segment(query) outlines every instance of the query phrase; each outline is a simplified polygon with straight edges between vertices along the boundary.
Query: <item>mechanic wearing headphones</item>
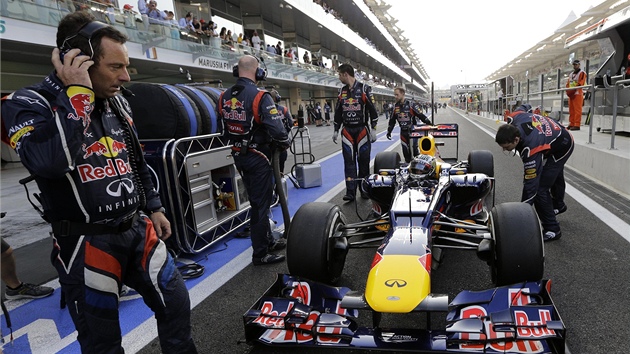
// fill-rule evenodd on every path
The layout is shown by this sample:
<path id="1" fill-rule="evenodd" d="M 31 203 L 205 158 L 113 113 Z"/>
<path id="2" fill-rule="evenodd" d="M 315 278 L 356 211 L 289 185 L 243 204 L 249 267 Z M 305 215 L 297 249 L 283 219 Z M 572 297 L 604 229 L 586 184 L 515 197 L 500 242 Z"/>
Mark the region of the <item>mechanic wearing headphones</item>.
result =
<path id="1" fill-rule="evenodd" d="M 411 160 L 412 156 L 416 154 L 417 150 L 416 148 L 417 140 L 414 142 L 413 147 L 410 143 L 410 137 L 409 137 L 414 125 L 418 124 L 418 120 L 429 125 L 431 124 L 431 120 L 422 113 L 422 109 L 417 103 L 405 99 L 405 89 L 400 87 L 394 88 L 395 100 L 396 100 L 392 115 L 394 119 L 390 119 L 388 123 L 387 135 L 387 139 L 391 140 L 391 134 L 397 121 L 400 127 L 400 137 L 404 159 L 408 164 Z"/>
<path id="2" fill-rule="evenodd" d="M 190 301 L 186 286 L 164 242 L 171 234 L 171 228 L 154 185 L 132 122 L 132 112 L 126 99 L 120 95 L 122 85 L 130 80 L 128 71 L 129 59 L 125 44 L 127 37 L 112 26 L 96 21 L 93 15 L 85 12 L 75 12 L 65 16 L 58 24 L 57 46 L 52 53 L 53 72 L 40 83 L 15 92 L 7 97 L 2 106 L 2 116 L 11 141 L 28 171 L 34 176 L 41 193 L 41 200 L 46 220 L 52 223 L 53 244 L 51 259 L 58 273 L 63 295 L 78 334 L 82 353 L 123 353 L 119 320 L 119 294 L 123 283 L 135 289 L 155 314 L 162 352 L 167 353 L 197 353 L 191 336 Z"/>
<path id="3" fill-rule="evenodd" d="M 285 256 L 268 253 L 271 251 L 280 250 L 286 247 L 286 241 L 281 238 L 274 243 L 267 215 L 272 201 L 273 173 L 271 162 L 273 148 L 287 149 L 289 145 L 288 135 L 282 121 L 284 116 L 276 107 L 270 94 L 256 86 L 256 81 L 265 80 L 266 73 L 259 65 L 258 59 L 250 54 L 242 57 L 234 68 L 233 74 L 238 77 L 236 84 L 221 94 L 217 110 L 224 123 L 224 135 L 233 144 L 232 153 L 237 168 L 241 174 L 251 203 L 251 213 L 250 226 L 254 265 L 265 265 L 284 261 Z"/>
<path id="4" fill-rule="evenodd" d="M 565 212 L 567 208 L 564 202 L 565 184 L 563 172 L 565 163 L 572 154 L 574 147 L 574 141 L 570 132 L 551 118 L 531 113 L 531 106 L 526 104 L 519 107 L 508 116 L 508 124 L 503 125 L 498 129 L 495 140 L 505 151 L 518 151 L 522 159 L 524 168 L 524 175 L 522 201 L 534 205 L 542 225 L 545 241 L 557 240 L 562 236 L 556 215 Z"/>

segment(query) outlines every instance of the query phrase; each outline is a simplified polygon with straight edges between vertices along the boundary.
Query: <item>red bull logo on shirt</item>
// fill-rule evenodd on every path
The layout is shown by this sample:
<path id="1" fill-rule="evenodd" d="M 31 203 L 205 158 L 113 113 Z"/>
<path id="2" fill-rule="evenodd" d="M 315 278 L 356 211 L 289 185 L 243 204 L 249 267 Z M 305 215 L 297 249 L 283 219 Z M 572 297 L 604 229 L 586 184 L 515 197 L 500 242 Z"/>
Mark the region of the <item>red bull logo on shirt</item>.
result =
<path id="1" fill-rule="evenodd" d="M 127 150 L 126 143 L 118 141 L 106 136 L 96 141 L 89 145 L 82 144 L 82 149 L 84 152 L 83 158 L 86 159 L 91 156 L 94 155 L 98 156 L 115 157 L 121 152 Z"/>
<path id="2" fill-rule="evenodd" d="M 343 111 L 359 111 L 362 109 L 361 105 L 357 99 L 353 98 L 348 98 L 344 100 L 344 104 Z"/>
<path id="3" fill-rule="evenodd" d="M 244 107 L 243 103 L 236 98 L 231 98 L 231 99 L 223 101 L 223 107 L 228 107 L 233 110 L 238 109 L 243 109 Z"/>
<path id="4" fill-rule="evenodd" d="M 91 122 L 90 115 L 94 108 L 94 95 L 91 90 L 81 87 L 72 86 L 67 89 L 67 94 L 70 99 L 70 104 L 73 110 L 68 114 L 67 118 L 83 122 L 82 123 L 84 128 L 84 134 L 85 134 Z"/>

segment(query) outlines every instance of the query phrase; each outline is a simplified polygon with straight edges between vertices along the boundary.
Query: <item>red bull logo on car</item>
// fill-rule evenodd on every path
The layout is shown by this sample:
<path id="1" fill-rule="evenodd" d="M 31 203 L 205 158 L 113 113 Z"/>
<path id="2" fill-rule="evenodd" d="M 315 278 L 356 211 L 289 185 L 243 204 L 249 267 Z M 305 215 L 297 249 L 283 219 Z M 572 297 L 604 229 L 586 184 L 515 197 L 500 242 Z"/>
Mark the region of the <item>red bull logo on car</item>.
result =
<path id="1" fill-rule="evenodd" d="M 270 301 L 266 301 L 262 304 L 261 315 L 252 322 L 270 328 L 262 334 L 260 339 L 269 343 L 303 343 L 315 340 L 320 343 L 333 344 L 340 343 L 341 328 L 318 326 L 319 318 L 322 314 L 318 311 L 311 311 L 304 323 L 294 324 L 295 330 L 291 330 L 285 329 L 284 317 L 295 307 L 294 302 L 290 302 L 283 308 L 279 308 Z M 304 304 L 309 304 L 312 297 L 309 284 L 305 282 L 293 282 L 294 286 L 289 296 Z M 339 301 L 333 313 L 345 315 L 348 312 L 340 306 Z M 316 333 L 315 337 L 312 333 Z M 330 334 L 334 336 L 326 336 Z"/>
<path id="2" fill-rule="evenodd" d="M 126 143 L 112 139 L 111 137 L 105 136 L 89 145 L 82 144 L 82 149 L 84 152 L 83 158 L 86 159 L 92 155 L 110 157 L 116 157 L 121 152 L 127 150 Z"/>
<path id="3" fill-rule="evenodd" d="M 519 310 L 514 310 L 514 319 L 517 326 L 516 336 L 527 340 L 513 340 L 500 341 L 501 338 L 514 338 L 513 332 L 496 332 L 492 323 L 487 320 L 483 321 L 485 328 L 484 333 L 462 333 L 460 339 L 464 341 L 472 341 L 471 343 L 464 343 L 460 345 L 460 349 L 464 349 L 470 351 L 477 350 L 481 352 L 488 352 L 533 353 L 541 353 L 546 352 L 542 342 L 534 339 L 542 339 L 552 337 L 556 335 L 555 331 L 546 327 L 545 324 L 552 320 L 551 312 L 547 309 L 538 309 L 537 315 Z M 532 302 L 531 298 L 527 295 L 529 289 L 509 289 L 508 300 L 511 306 L 525 306 Z M 461 319 L 472 318 L 488 318 L 488 314 L 486 310 L 483 306 L 473 305 L 464 308 L 460 310 Z M 473 341 L 481 341 L 488 341 L 485 343 L 473 343 Z"/>
<path id="4" fill-rule="evenodd" d="M 85 134 L 91 122 L 90 116 L 94 108 L 94 94 L 91 90 L 81 87 L 72 86 L 68 88 L 67 94 L 70 99 L 69 101 L 73 111 L 68 114 L 67 118 L 83 122 L 82 123 L 84 128 L 84 134 Z"/>

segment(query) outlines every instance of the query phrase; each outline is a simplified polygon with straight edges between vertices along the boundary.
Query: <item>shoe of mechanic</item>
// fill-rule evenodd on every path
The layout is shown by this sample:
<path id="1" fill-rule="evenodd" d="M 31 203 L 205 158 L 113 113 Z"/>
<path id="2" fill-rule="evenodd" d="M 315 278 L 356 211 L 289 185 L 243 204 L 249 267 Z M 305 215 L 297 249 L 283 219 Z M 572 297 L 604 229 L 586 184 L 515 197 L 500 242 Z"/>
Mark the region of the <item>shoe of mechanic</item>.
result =
<path id="1" fill-rule="evenodd" d="M 37 299 L 49 296 L 54 292 L 54 288 L 44 286 L 40 286 L 28 283 L 22 283 L 18 288 L 12 289 L 7 286 L 5 290 L 5 295 L 7 300 L 26 299 Z"/>
<path id="2" fill-rule="evenodd" d="M 545 231 L 543 234 L 543 238 L 544 242 L 546 242 L 555 241 L 560 239 L 562 235 L 561 231 L 554 232 L 552 231 Z"/>
<path id="3" fill-rule="evenodd" d="M 556 209 L 553 210 L 555 215 L 558 215 L 563 213 L 567 211 L 567 209 L 568 209 L 566 205 L 563 206 L 563 207 Z"/>
<path id="4" fill-rule="evenodd" d="M 350 202 L 355 200 L 355 196 L 350 194 L 345 194 L 347 195 L 344 195 L 342 199 L 345 201 Z"/>
<path id="5" fill-rule="evenodd" d="M 258 258 L 253 258 L 252 263 L 256 266 L 261 265 L 265 265 L 283 262 L 285 260 L 285 256 L 283 255 L 267 254 L 265 256 Z"/>

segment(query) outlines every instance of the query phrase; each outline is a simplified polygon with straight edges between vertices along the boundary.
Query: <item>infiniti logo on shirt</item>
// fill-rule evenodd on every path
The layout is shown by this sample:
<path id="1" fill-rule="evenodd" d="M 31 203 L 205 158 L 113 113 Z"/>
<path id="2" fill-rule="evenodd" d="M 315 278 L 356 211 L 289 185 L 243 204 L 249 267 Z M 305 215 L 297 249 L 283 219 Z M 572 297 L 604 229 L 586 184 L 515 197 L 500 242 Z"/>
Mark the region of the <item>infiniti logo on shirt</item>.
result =
<path id="1" fill-rule="evenodd" d="M 114 197 L 118 197 L 122 196 L 122 191 L 124 187 L 127 193 L 131 193 L 135 190 L 134 184 L 132 180 L 128 178 L 121 178 L 123 179 L 113 181 L 108 185 L 106 190 L 109 195 Z"/>

